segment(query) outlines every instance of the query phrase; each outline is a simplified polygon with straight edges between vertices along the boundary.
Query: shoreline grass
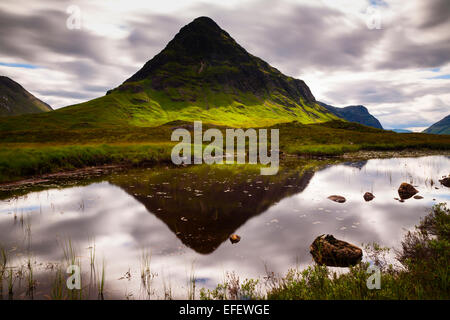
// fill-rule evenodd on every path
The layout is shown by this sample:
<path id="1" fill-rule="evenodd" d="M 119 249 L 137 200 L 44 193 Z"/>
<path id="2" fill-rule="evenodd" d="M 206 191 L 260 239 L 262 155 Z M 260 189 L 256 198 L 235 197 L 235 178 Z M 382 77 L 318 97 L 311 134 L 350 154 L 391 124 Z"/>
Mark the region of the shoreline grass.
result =
<path id="1" fill-rule="evenodd" d="M 201 289 L 201 299 L 207 300 L 214 299 L 233 299 L 233 297 L 253 299 L 282 300 L 416 300 L 440 299 L 445 300 L 450 299 L 450 270 L 448 266 L 450 261 L 450 210 L 444 203 L 434 206 L 429 214 L 422 219 L 414 231 L 410 231 L 404 236 L 400 250 L 396 251 L 396 259 L 400 264 L 400 268 L 387 263 L 384 257 L 387 248 L 381 248 L 374 244 L 365 248 L 372 248 L 369 254 L 371 262 L 362 262 L 355 266 L 350 268 L 348 273 L 338 274 L 327 267 L 318 265 L 310 266 L 303 270 L 291 269 L 283 276 L 277 278 L 273 274 L 265 278 L 268 289 L 265 293 L 258 292 L 258 279 L 247 279 L 241 283 L 238 279 L 232 277 L 227 279 L 212 290 Z M 379 268 L 381 277 L 380 289 L 369 289 L 366 284 L 370 275 L 367 271 L 371 263 Z"/>
<path id="2" fill-rule="evenodd" d="M 8 132 L 0 131 L 0 183 L 15 181 L 30 177 L 93 166 L 109 165 L 148 166 L 171 162 L 171 150 L 176 143 L 169 140 L 174 128 L 192 125 L 192 123 L 177 121 L 158 127 L 144 128 L 140 127 L 89 129 L 74 131 L 67 130 L 34 132 L 35 131 Z M 331 121 L 326 123 L 305 125 L 295 122 L 280 124 L 269 128 L 280 129 L 280 151 L 288 155 L 312 157 L 338 157 L 348 153 L 363 151 L 437 150 L 446 152 L 450 151 L 450 136 L 425 134 L 400 134 L 367 127 L 353 123 L 338 121 Z M 204 124 L 203 129 L 214 128 L 209 124 Z M 224 133 L 225 127 L 216 127 Z"/>
<path id="3" fill-rule="evenodd" d="M 56 146 L 12 147 L 6 148 L 0 146 L 0 182 L 14 181 L 29 177 L 46 174 L 77 169 L 92 166 L 97 166 L 113 164 L 132 166 L 147 165 L 152 165 L 163 162 L 170 161 L 170 155 L 172 144 L 157 143 L 153 144 L 90 145 Z"/>

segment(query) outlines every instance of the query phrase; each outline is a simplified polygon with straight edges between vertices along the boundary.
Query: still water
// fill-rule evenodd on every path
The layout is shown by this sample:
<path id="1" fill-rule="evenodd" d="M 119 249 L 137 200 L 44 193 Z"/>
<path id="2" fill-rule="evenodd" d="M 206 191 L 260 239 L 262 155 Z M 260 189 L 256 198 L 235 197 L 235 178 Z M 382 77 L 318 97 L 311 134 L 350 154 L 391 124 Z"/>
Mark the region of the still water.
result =
<path id="1" fill-rule="evenodd" d="M 283 167 L 276 176 L 260 176 L 258 168 L 230 166 L 199 166 L 176 169 L 143 169 L 117 173 L 77 186 L 66 187 L 50 186 L 46 189 L 10 198 L 0 197 L 0 245 L 12 252 L 13 262 L 19 264 L 31 256 L 36 266 L 42 266 L 35 270 L 36 277 L 46 272 L 46 264 L 64 260 L 63 244 L 70 241 L 82 262 L 84 271 L 88 269 L 94 246 L 97 269 L 104 264 L 106 281 L 105 294 L 107 298 L 147 298 L 148 294 L 142 290 L 141 273 L 144 253 L 148 253 L 152 277 L 151 298 L 164 298 L 164 288 L 171 288 L 172 298 L 186 298 L 189 279 L 194 273 L 197 287 L 212 288 L 224 280 L 226 272 L 235 272 L 241 279 L 263 277 L 268 271 L 283 275 L 290 267 L 304 267 L 313 263 L 308 247 L 317 236 L 326 233 L 359 246 L 365 243 L 376 242 L 384 246 L 398 248 L 405 232 L 412 229 L 434 204 L 450 201 L 450 190 L 437 182 L 441 177 L 450 173 L 450 156 L 429 156 L 417 158 L 376 159 L 360 162 L 351 162 L 324 166 L 317 170 L 294 166 Z M 403 181 L 413 184 L 424 198 L 420 200 L 411 198 L 402 203 L 396 200 L 398 187 Z M 343 204 L 330 201 L 327 197 L 334 194 L 342 195 L 348 200 Z M 232 244 L 227 238 L 234 233 L 242 237 L 240 243 Z M 376 196 L 371 202 L 364 201 L 363 194 L 368 191 Z"/>

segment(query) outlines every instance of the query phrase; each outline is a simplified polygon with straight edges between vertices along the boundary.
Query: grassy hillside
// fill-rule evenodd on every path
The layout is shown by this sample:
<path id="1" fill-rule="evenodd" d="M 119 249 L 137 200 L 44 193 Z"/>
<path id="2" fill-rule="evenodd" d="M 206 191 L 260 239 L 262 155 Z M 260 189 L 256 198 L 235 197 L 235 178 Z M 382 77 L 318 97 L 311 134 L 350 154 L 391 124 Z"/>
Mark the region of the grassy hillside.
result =
<path id="1" fill-rule="evenodd" d="M 0 131 L 45 130 L 67 130 L 89 128 L 114 128 L 128 126 L 148 127 L 157 126 L 176 120 L 193 121 L 198 120 L 217 125 L 226 125 L 238 127 L 262 127 L 295 120 L 304 123 L 322 122 L 337 119 L 334 115 L 320 111 L 320 106 L 308 104 L 300 100 L 296 102 L 289 101 L 294 106 L 290 108 L 283 104 L 274 100 L 274 95 L 258 97 L 248 92 L 241 92 L 227 93 L 225 88 L 218 86 L 214 88 L 193 88 L 191 92 L 201 92 L 202 96 L 197 101 L 193 102 L 181 98 L 187 95 L 186 91 L 174 90 L 169 89 L 161 91 L 150 88 L 149 79 L 131 85 L 129 84 L 105 96 L 80 104 L 56 110 L 48 113 L 33 115 L 26 115 L 5 119 L 0 119 Z M 289 99 L 281 95 L 277 95 L 280 101 Z"/>
<path id="2" fill-rule="evenodd" d="M 0 117 L 19 115 L 24 114 L 31 114 L 50 111 L 52 110 L 50 106 L 35 97 L 16 82 L 9 78 L 4 76 L 0 76 Z"/>

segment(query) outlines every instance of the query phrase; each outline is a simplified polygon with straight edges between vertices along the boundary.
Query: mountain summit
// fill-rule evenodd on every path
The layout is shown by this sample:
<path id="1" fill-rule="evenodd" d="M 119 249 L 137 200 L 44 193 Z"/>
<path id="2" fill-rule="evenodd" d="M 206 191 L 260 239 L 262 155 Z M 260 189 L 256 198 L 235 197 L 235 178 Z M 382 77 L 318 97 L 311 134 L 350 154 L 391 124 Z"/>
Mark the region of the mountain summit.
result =
<path id="1" fill-rule="evenodd" d="M 307 103 L 315 103 L 315 99 L 307 85 L 302 81 L 287 77 L 264 61 L 250 54 L 233 39 L 227 32 L 223 30 L 211 19 L 207 17 L 200 17 L 184 27 L 179 32 L 168 44 L 165 49 L 144 65 L 145 66 L 125 82 L 139 81 L 150 78 L 153 89 L 176 88 L 193 81 L 199 81 L 204 86 L 217 84 L 245 92 L 250 92 L 262 96 L 274 92 L 278 92 L 296 101 L 300 99 Z"/>

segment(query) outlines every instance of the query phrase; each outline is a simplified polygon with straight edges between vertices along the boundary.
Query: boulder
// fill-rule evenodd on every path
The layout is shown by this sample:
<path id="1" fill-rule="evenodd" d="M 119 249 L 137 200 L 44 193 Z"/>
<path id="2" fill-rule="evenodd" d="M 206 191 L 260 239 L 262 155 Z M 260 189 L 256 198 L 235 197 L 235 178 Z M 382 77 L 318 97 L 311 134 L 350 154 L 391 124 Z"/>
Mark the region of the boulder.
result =
<path id="1" fill-rule="evenodd" d="M 373 200 L 375 197 L 372 193 L 368 192 L 366 192 L 363 197 L 365 198 L 363 199 L 367 202 Z"/>
<path id="2" fill-rule="evenodd" d="M 423 199 L 423 197 L 419 195 L 416 195 L 412 198 L 417 199 Z"/>
<path id="3" fill-rule="evenodd" d="M 439 180 L 440 183 L 446 187 L 449 187 L 450 189 L 450 176 L 448 177 L 444 177 L 443 179 Z"/>
<path id="4" fill-rule="evenodd" d="M 232 234 L 229 238 L 231 243 L 233 244 L 238 243 L 241 239 L 241 237 L 235 234 Z"/>
<path id="5" fill-rule="evenodd" d="M 336 239 L 333 235 L 321 235 L 316 238 L 310 247 L 310 252 L 312 255 L 315 262 L 320 265 L 339 267 L 347 267 L 355 265 L 361 260 L 363 253 L 361 249 L 354 245 L 344 241 Z"/>
<path id="6" fill-rule="evenodd" d="M 407 183 L 402 183 L 399 188 L 398 191 L 398 193 L 400 197 L 402 200 L 411 198 L 413 196 L 419 192 L 418 190 L 414 188 L 411 184 Z"/>
<path id="7" fill-rule="evenodd" d="M 342 196 L 336 195 L 332 195 L 327 198 L 335 202 L 342 203 L 346 202 L 346 198 Z"/>

